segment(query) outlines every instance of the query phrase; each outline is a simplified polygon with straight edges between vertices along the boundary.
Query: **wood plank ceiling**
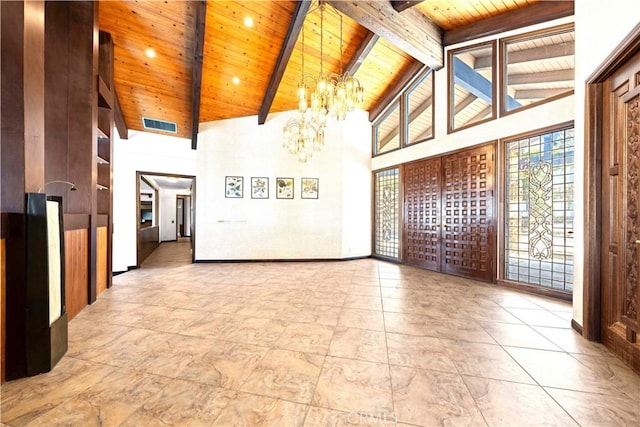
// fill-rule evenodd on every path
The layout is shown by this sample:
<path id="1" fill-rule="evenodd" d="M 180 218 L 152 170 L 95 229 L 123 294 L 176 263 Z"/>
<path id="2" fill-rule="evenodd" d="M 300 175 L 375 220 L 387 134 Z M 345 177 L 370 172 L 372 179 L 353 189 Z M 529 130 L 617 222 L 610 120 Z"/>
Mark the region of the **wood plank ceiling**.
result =
<path id="1" fill-rule="evenodd" d="M 114 83 L 122 111 L 128 128 L 135 130 L 143 130 L 142 117 L 171 121 L 177 124 L 177 136 L 191 137 L 192 81 L 193 52 L 194 40 L 194 10 L 192 2 L 176 1 L 159 2 L 155 1 L 100 1 L 99 6 L 99 29 L 111 33 L 114 44 Z M 150 48 L 156 53 L 154 58 L 147 57 L 146 51 Z"/>
<path id="2" fill-rule="evenodd" d="M 317 2 L 310 3 L 302 28 L 294 28 L 295 12 L 301 6 L 295 1 L 208 1 L 206 7 L 200 98 L 195 104 L 192 99 L 195 56 L 197 2 L 173 1 L 134 1 L 102 0 L 99 7 L 99 25 L 101 30 L 111 33 L 115 47 L 115 86 L 127 127 L 134 130 L 143 130 L 142 116 L 177 123 L 177 137 L 192 138 L 192 112 L 199 102 L 199 122 L 258 115 L 262 107 L 273 113 L 296 109 L 295 90 L 301 74 L 304 47 L 304 73 L 318 75 L 321 62 L 325 73 L 340 73 L 341 57 L 343 71 L 355 55 L 365 52 L 359 64 L 354 65 L 355 75 L 365 87 L 364 110 L 374 111 L 385 98 L 416 66 L 416 60 L 383 38 L 377 36 L 347 16 L 342 15 L 342 32 L 340 28 L 340 14 L 329 5 L 325 6 L 323 21 Z M 399 9 L 412 6 L 442 29 L 445 33 L 467 28 L 474 23 L 534 5 L 540 0 L 431 0 L 422 2 L 391 2 Z M 272 78 L 289 32 L 295 36 L 293 47 L 279 83 Z M 156 56 L 151 59 L 144 54 L 148 48 L 154 49 Z M 275 94 L 269 101 L 269 90 Z"/>
<path id="3" fill-rule="evenodd" d="M 494 1 L 437 0 L 429 0 L 418 3 L 415 7 L 425 15 L 429 17 L 434 23 L 444 30 L 451 30 L 457 28 L 488 18 L 525 7 L 541 1 L 542 0 L 516 0 Z"/>

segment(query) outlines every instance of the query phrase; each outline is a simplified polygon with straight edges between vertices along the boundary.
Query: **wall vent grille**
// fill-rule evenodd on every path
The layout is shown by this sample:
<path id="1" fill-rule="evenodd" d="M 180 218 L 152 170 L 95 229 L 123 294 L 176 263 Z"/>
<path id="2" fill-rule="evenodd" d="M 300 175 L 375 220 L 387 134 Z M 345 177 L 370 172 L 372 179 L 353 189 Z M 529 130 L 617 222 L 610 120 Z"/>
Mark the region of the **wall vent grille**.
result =
<path id="1" fill-rule="evenodd" d="M 147 129 L 171 133 L 177 133 L 177 124 L 175 123 L 161 120 L 143 117 L 142 119 L 144 128 Z"/>

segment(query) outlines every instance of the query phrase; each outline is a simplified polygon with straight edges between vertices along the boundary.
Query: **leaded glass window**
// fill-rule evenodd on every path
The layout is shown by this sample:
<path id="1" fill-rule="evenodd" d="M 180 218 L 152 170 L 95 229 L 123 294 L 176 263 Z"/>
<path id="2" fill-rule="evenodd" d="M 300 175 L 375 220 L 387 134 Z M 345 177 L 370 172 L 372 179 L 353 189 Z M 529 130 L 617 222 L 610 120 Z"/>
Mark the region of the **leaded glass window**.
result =
<path id="1" fill-rule="evenodd" d="M 375 173 L 374 204 L 375 227 L 374 238 L 374 254 L 381 256 L 398 259 L 399 257 L 399 168 L 395 168 L 381 171 Z"/>
<path id="2" fill-rule="evenodd" d="M 511 141 L 506 144 L 505 263 L 505 279 L 527 283 L 569 292 L 573 287 L 573 261 L 574 191 L 574 128 L 569 128 Z"/>

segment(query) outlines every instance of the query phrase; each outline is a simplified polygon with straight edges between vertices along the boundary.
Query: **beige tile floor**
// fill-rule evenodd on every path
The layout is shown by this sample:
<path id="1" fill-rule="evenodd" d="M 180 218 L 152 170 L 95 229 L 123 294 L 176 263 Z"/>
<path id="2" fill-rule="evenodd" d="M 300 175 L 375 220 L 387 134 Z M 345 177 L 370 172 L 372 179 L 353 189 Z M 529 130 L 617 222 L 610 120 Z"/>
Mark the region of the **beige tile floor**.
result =
<path id="1" fill-rule="evenodd" d="M 369 259 L 342 262 L 189 264 L 188 243 L 163 243 L 142 268 L 114 277 L 113 286 L 69 323 L 69 351 L 51 373 L 7 383 L 1 388 L 1 422 L 7 425 L 140 426 L 167 425 L 190 426 L 319 426 L 374 425 L 423 426 L 449 425 L 494 426 L 582 425 L 587 426 L 640 425 L 640 378 L 600 345 L 582 340 L 570 327 L 571 307 L 565 303 L 453 277 Z"/>

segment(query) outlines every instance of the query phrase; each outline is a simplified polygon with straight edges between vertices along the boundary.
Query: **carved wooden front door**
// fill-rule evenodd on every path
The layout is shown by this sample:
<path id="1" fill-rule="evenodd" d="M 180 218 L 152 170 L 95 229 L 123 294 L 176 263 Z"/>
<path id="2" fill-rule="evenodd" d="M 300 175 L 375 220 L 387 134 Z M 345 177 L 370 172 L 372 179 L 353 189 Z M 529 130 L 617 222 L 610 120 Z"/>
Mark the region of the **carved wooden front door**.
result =
<path id="1" fill-rule="evenodd" d="M 443 158 L 443 189 L 442 193 L 443 207 L 443 271 L 454 274 L 493 282 L 495 275 L 495 237 L 493 211 L 493 144 L 488 144 L 472 149 L 452 154 Z"/>
<path id="2" fill-rule="evenodd" d="M 410 265 L 488 281 L 495 281 L 495 224 L 493 206 L 493 158 L 494 144 L 486 144 L 474 148 L 405 165 L 404 178 L 404 232 L 405 262 Z"/>
<path id="3" fill-rule="evenodd" d="M 405 247 L 405 258 L 407 264 L 425 268 L 436 271 L 440 271 L 440 188 L 441 184 L 440 169 L 440 158 L 435 158 L 408 164 L 405 168 L 405 188 L 404 192 L 405 206 L 404 235 Z"/>
<path id="4" fill-rule="evenodd" d="M 602 174 L 602 206 L 603 220 L 601 296 L 601 322 L 602 340 L 609 348 L 640 371 L 640 311 L 637 306 L 640 300 L 640 245 L 640 52 L 603 83 L 604 103 Z"/>

